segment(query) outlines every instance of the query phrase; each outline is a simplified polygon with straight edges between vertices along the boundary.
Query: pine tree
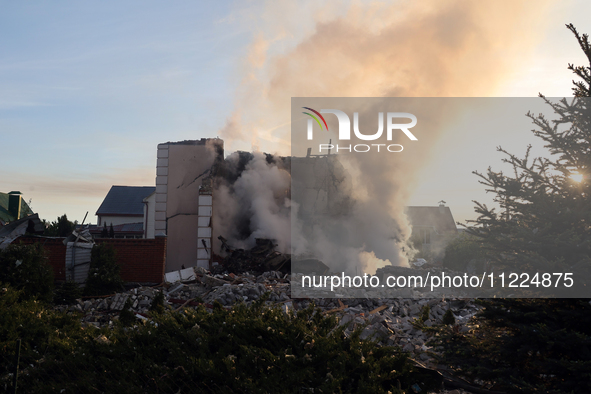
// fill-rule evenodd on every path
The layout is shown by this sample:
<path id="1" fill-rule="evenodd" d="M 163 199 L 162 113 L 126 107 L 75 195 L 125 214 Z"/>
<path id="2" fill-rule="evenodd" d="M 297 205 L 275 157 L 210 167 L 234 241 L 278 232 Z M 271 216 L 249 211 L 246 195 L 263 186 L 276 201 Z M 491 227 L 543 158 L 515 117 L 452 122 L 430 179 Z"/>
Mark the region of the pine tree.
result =
<path id="1" fill-rule="evenodd" d="M 109 235 L 106 223 L 105 222 L 102 230 L 101 233 L 101 238 L 108 238 Z"/>
<path id="2" fill-rule="evenodd" d="M 482 246 L 488 250 L 500 266 L 510 267 L 515 271 L 536 270 L 548 272 L 583 271 L 591 266 L 591 109 L 589 105 L 591 94 L 591 48 L 587 34 L 581 36 L 572 24 L 566 27 L 572 31 L 589 60 L 589 66 L 567 66 L 583 81 L 573 81 L 575 98 L 553 103 L 543 97 L 558 116 L 557 121 L 549 121 L 544 116 L 528 114 L 537 128 L 534 134 L 545 142 L 551 157 L 530 159 L 529 150 L 523 159 L 501 149 L 507 156 L 505 161 L 513 166 L 513 176 L 490 170 L 485 174 L 477 174 L 488 190 L 494 193 L 501 208 L 501 213 L 476 202 L 476 210 L 480 215 L 469 232 L 480 238 Z M 591 392 L 591 306 L 588 299 L 497 299 L 482 301 L 485 308 L 478 316 L 475 331 L 467 335 L 448 329 L 443 331 L 439 344 L 445 350 L 443 362 L 456 366 L 467 376 L 496 383 L 495 388 L 510 392 L 578 393 Z M 585 286 L 588 276 L 575 276 L 575 281 Z"/>
<path id="3" fill-rule="evenodd" d="M 501 266 L 509 266 L 523 270 L 534 269 L 549 272 L 563 272 L 569 268 L 582 268 L 591 266 L 591 111 L 589 96 L 591 85 L 591 68 L 569 65 L 569 69 L 584 80 L 574 82 L 575 99 L 561 99 L 558 103 L 553 103 L 541 96 L 559 118 L 551 121 L 542 115 L 527 114 L 538 129 L 533 134 L 543 140 L 551 156 L 531 158 L 529 146 L 524 159 L 499 148 L 507 156 L 503 161 L 513 166 L 513 174 L 509 175 L 489 169 L 486 174 L 476 173 L 488 190 L 496 195 L 494 200 L 502 207 L 499 213 L 483 204 L 477 203 L 476 212 L 480 215 L 476 221 L 476 226 L 469 229 L 472 234 L 478 237 Z M 572 24 L 566 26 L 573 32 L 591 64 L 591 52 L 588 35 L 580 35 Z"/>
<path id="4" fill-rule="evenodd" d="M 114 227 L 113 229 L 113 225 L 111 222 L 109 229 L 109 238 L 115 238 Z"/>
<path id="5" fill-rule="evenodd" d="M 63 304 L 71 305 L 75 303 L 77 299 L 81 297 L 82 292 L 78 284 L 74 281 L 69 280 L 65 282 L 60 286 L 56 290 L 54 296 L 54 303 L 60 305 L 65 305 Z"/>
<path id="6" fill-rule="evenodd" d="M 90 268 L 84 290 L 84 295 L 90 296 L 95 295 L 104 295 L 114 293 L 123 289 L 123 281 L 120 275 L 120 267 L 116 261 L 116 252 L 112 245 L 105 244 L 93 245 L 91 253 L 91 259 Z"/>
<path id="7" fill-rule="evenodd" d="M 58 217 L 56 221 L 51 222 L 49 225 L 47 221 L 44 221 L 46 225 L 46 229 L 44 231 L 44 235 L 49 236 L 61 237 L 65 237 L 72 233 L 76 226 L 77 221 L 72 222 L 68 220 L 67 215 L 65 214 L 60 217 Z"/>

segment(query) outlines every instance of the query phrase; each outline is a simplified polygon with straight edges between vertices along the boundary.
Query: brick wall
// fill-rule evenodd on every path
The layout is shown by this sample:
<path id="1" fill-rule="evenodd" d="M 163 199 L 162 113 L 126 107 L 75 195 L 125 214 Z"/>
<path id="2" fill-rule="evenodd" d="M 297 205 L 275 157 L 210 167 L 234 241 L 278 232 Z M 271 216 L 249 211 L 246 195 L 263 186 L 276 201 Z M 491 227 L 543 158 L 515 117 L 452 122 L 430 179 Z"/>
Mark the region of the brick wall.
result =
<path id="1" fill-rule="evenodd" d="M 66 257 L 66 246 L 63 244 L 64 238 L 49 238 L 27 237 L 20 237 L 12 243 L 16 244 L 20 243 L 30 245 L 28 244 L 40 243 L 45 250 L 50 264 L 52 266 L 54 274 L 54 279 L 62 281 L 66 279 L 65 261 Z"/>
<path id="2" fill-rule="evenodd" d="M 154 239 L 98 239 L 94 241 L 98 244 L 104 243 L 112 245 L 116 251 L 116 256 L 117 262 L 121 267 L 121 277 L 126 282 L 153 283 L 159 283 L 163 281 L 165 267 L 166 245 L 166 237 L 158 237 Z M 49 259 L 49 263 L 52 267 L 54 271 L 55 280 L 65 280 L 65 267 L 66 247 L 63 243 L 64 238 L 19 237 L 15 242 L 27 244 L 41 243 L 46 251 Z"/>
<path id="3" fill-rule="evenodd" d="M 98 239 L 94 241 L 98 244 L 109 244 L 113 246 L 116 251 L 116 258 L 118 263 L 121 267 L 121 277 L 126 282 L 155 283 L 159 283 L 163 281 L 165 268 L 166 244 L 166 237 L 158 237 L 154 239 Z"/>

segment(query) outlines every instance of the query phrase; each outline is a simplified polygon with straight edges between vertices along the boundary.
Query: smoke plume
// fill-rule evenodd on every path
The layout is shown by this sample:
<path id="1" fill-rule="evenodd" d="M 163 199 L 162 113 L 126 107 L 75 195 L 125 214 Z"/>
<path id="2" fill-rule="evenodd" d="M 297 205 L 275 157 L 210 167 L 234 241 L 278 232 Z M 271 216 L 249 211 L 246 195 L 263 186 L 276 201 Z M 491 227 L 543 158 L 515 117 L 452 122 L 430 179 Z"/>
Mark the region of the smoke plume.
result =
<path id="1" fill-rule="evenodd" d="M 225 141 L 227 151 L 256 147 L 276 155 L 290 156 L 290 105 L 292 97 L 423 97 L 490 96 L 506 74 L 522 60 L 527 49 L 533 48 L 541 29 L 539 24 L 548 10 L 549 1 L 539 1 L 531 8 L 531 2 L 508 0 L 485 2 L 466 0 L 438 1 L 420 1 L 366 2 L 356 1 L 339 3 L 293 2 L 272 1 L 251 9 L 240 9 L 240 16 L 254 26 L 253 43 L 241 67 L 241 83 L 237 90 L 234 110 L 220 134 Z M 367 273 L 384 264 L 405 264 L 406 254 L 401 250 L 411 233 L 403 210 L 418 180 L 416 175 L 441 136 L 434 132 L 419 136 L 422 145 L 421 158 L 398 157 L 395 163 L 386 166 L 374 157 L 362 161 L 347 159 L 342 164 L 351 175 L 351 197 L 355 202 L 349 221 L 351 231 L 364 231 L 363 242 L 349 246 L 345 257 L 335 246 L 335 241 L 318 227 L 307 237 L 291 234 L 300 239 L 308 239 L 304 247 L 322 253 L 327 258 L 347 259 L 354 254 L 352 265 L 360 263 Z M 289 187 L 289 173 L 275 162 L 255 152 L 242 172 L 234 179 L 219 186 L 216 203 L 228 207 L 216 222 L 225 234 L 236 241 L 249 242 L 256 236 L 278 237 L 283 248 L 289 227 L 290 200 L 283 194 Z M 237 217 L 242 224 L 235 228 Z M 373 119 L 368 128 L 376 127 Z M 238 164 L 237 157 L 228 159 Z"/>

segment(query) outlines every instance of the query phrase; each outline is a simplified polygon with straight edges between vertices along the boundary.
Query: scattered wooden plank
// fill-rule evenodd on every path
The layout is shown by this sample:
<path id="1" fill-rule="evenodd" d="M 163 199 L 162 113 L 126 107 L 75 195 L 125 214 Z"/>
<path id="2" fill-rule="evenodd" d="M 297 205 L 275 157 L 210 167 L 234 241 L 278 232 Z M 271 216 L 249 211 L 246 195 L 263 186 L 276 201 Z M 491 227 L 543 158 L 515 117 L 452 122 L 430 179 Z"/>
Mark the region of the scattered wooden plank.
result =
<path id="1" fill-rule="evenodd" d="M 191 298 L 193 299 L 190 299 L 183 303 L 182 305 L 175 309 L 175 311 L 179 311 L 180 310 L 188 304 L 192 302 L 196 298 Z"/>
<path id="2" fill-rule="evenodd" d="M 343 305 L 344 306 L 342 306 L 338 308 L 333 309 L 326 311 L 322 312 L 325 314 L 333 313 L 336 312 L 344 310 L 347 307 Z"/>
<path id="3" fill-rule="evenodd" d="M 376 308 L 368 313 L 369 315 L 374 314 L 379 312 L 387 308 L 389 306 L 385 305 L 383 305 L 381 306 L 377 308 Z"/>

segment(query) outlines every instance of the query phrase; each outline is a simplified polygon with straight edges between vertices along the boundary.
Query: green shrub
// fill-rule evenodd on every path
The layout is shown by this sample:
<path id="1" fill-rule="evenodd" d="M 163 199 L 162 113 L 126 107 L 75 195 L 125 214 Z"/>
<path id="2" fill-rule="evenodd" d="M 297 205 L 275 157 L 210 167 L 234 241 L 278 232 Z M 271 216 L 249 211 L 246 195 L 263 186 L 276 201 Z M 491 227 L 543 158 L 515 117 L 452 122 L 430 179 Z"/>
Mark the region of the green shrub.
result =
<path id="1" fill-rule="evenodd" d="M 482 247 L 482 242 L 474 236 L 466 233 L 462 233 L 448 243 L 445 250 L 445 255 L 443 259 L 443 264 L 446 268 L 458 271 L 465 271 L 470 261 L 476 259 L 486 259 L 486 252 Z"/>
<path id="2" fill-rule="evenodd" d="M 119 320 L 120 323 L 123 327 L 127 327 L 131 326 L 136 323 L 138 319 L 136 318 L 135 314 L 131 309 L 132 303 L 131 298 L 128 298 L 121 312 L 120 311 Z"/>
<path id="3" fill-rule="evenodd" d="M 418 320 L 419 320 L 420 323 L 423 323 L 429 319 L 430 312 L 430 308 L 429 305 L 424 305 L 421 311 L 421 314 Z"/>
<path id="4" fill-rule="evenodd" d="M 164 313 L 165 309 L 164 302 L 165 300 L 164 295 L 162 291 L 159 291 L 155 296 L 150 306 L 149 310 L 154 313 Z"/>
<path id="5" fill-rule="evenodd" d="M 134 393 L 155 392 L 166 393 L 189 392 L 216 393 L 298 393 L 305 392 L 384 393 L 409 392 L 411 385 L 417 385 L 426 392 L 436 386 L 423 372 L 416 370 L 403 352 L 394 347 L 376 347 L 374 343 L 359 340 L 360 330 L 347 339 L 333 317 L 327 317 L 312 308 L 287 314 L 279 309 L 269 309 L 260 302 L 249 306 L 241 304 L 230 310 L 218 307 L 211 312 L 202 307 L 152 315 L 152 320 L 138 324 L 133 328 L 118 327 L 102 333 L 106 337 L 99 339 L 88 336 L 77 339 L 76 346 L 69 354 L 56 356 L 48 354 L 40 368 L 29 368 L 26 379 L 18 383 L 23 392 L 32 393 L 59 391 L 72 392 L 117 392 Z"/>
<path id="6" fill-rule="evenodd" d="M 54 297 L 54 303 L 60 305 L 71 305 L 75 303 L 77 299 L 81 298 L 82 292 L 78 284 L 74 281 L 69 280 L 65 282 L 60 286 L 56 289 Z"/>
<path id="7" fill-rule="evenodd" d="M 451 309 L 448 309 L 445 313 L 442 319 L 442 323 L 445 325 L 451 325 L 455 324 L 455 317 L 452 312 Z"/>
<path id="8" fill-rule="evenodd" d="M 47 263 L 43 249 L 40 244 L 27 245 L 17 244 L 11 244 L 5 249 L 0 251 L 0 281 L 8 284 L 14 288 L 22 291 L 20 294 L 23 299 L 27 299 L 36 298 L 45 302 L 51 302 L 53 299 L 53 271 L 51 266 Z"/>
<path id="9" fill-rule="evenodd" d="M 123 289 L 123 282 L 120 275 L 120 267 L 116 261 L 116 256 L 114 248 L 110 245 L 106 244 L 100 244 L 93 247 L 91 254 L 91 261 L 90 268 L 84 291 L 85 295 L 90 296 L 105 295 L 114 293 Z"/>
<path id="10" fill-rule="evenodd" d="M 11 375 L 13 371 L 18 338 L 22 341 L 19 365 L 23 379 L 19 380 L 19 392 L 28 392 L 28 390 L 20 387 L 29 371 L 38 370 L 43 370 L 45 357 L 69 358 L 81 339 L 92 334 L 96 331 L 90 328 L 82 330 L 78 316 L 56 312 L 47 308 L 46 304 L 24 297 L 24 290 L 17 290 L 9 285 L 0 283 L 0 392 L 8 392 L 8 388 L 12 383 Z"/>
<path id="11" fill-rule="evenodd" d="M 459 332 L 453 327 L 443 327 L 437 339 L 443 354 L 439 362 L 449 365 L 468 378 L 488 382 L 494 382 L 499 390 L 509 393 L 591 393 L 591 307 L 588 300 L 566 299 L 491 299 L 478 301 L 485 307 L 477 316 L 473 330 L 466 333 Z"/>

